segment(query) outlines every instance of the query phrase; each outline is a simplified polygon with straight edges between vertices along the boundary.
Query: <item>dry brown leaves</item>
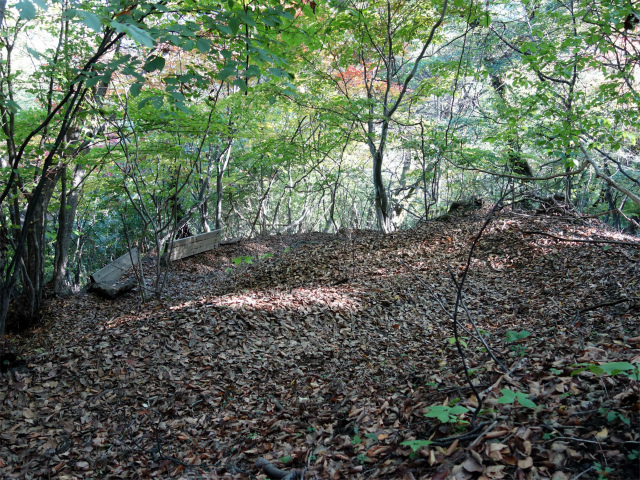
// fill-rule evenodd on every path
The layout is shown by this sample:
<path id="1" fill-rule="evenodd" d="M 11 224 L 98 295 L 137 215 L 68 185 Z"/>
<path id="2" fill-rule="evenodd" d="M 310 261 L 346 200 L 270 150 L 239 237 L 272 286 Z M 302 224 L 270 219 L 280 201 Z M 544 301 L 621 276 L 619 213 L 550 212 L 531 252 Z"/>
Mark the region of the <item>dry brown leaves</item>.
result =
<path id="1" fill-rule="evenodd" d="M 432 405 L 450 404 L 454 399 L 471 408 L 478 404 L 463 378 L 460 361 L 452 344 L 452 324 L 435 298 L 450 310 L 456 296 L 445 265 L 460 273 L 471 241 L 483 221 L 482 215 L 422 224 L 411 230 L 385 236 L 363 230 L 341 235 L 310 234 L 243 241 L 177 263 L 163 300 L 139 306 L 135 295 L 112 303 L 89 295 L 51 303 L 48 323 L 38 331 L 26 354 L 28 366 L 0 377 L 0 474 L 4 478 L 265 478 L 253 464 L 261 456 L 280 468 L 304 470 L 304 478 L 561 479 L 583 474 L 581 478 L 637 479 L 638 463 L 628 457 L 639 449 L 638 383 L 621 376 L 571 375 L 577 362 L 639 361 L 640 248 L 578 244 L 521 234 L 530 229 L 575 238 L 615 238 L 615 234 L 598 223 L 502 212 L 491 225 L 480 242 L 464 294 L 470 313 L 501 361 L 512 370 L 505 375 L 470 334 L 464 333 L 474 380 L 485 399 L 480 436 L 413 450 L 401 442 L 456 436 L 470 430 L 468 413 L 445 425 L 424 415 Z M 525 393 L 537 409 L 496 402 L 504 388 Z M 505 343 L 505 332 L 527 330 L 532 335 L 517 342 Z M 577 310 L 623 298 L 630 301 L 577 314 Z M 232 258 L 252 255 L 254 264 L 232 266 Z M 428 289 L 398 262 L 400 258 L 428 285 Z"/>

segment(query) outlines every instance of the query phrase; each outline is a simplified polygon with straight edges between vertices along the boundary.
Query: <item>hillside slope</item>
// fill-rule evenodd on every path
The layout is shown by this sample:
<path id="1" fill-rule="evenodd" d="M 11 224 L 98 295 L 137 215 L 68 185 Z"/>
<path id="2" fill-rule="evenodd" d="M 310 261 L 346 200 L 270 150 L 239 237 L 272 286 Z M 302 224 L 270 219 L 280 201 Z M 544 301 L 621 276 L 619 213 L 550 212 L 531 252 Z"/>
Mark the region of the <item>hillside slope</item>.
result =
<path id="1" fill-rule="evenodd" d="M 438 405 L 478 406 L 467 383 L 454 345 L 451 317 L 456 291 L 447 268 L 460 275 L 471 244 L 488 213 L 486 209 L 469 216 L 421 224 L 411 230 L 384 236 L 366 230 L 338 235 L 310 234 L 258 239 L 227 246 L 175 263 L 165 298 L 142 306 L 134 295 L 114 302 L 88 295 L 52 302 L 47 322 L 35 334 L 25 353 L 28 366 L 0 376 L 0 477 L 9 478 L 265 478 L 254 462 L 262 456 L 281 468 L 305 470 L 304 478 L 490 478 L 597 478 L 601 471 L 610 479 L 640 478 L 637 455 L 640 437 L 638 382 L 606 366 L 613 362 L 640 363 L 640 241 L 610 231 L 596 220 L 539 216 L 504 211 L 498 214 L 479 241 L 463 293 L 468 312 L 506 372 L 487 354 L 464 311 L 459 318 L 472 378 L 484 401 L 476 431 L 469 424 L 471 413 L 452 415 L 440 407 L 441 420 L 424 415 Z M 561 237 L 638 243 L 634 245 L 561 242 L 547 236 L 523 232 L 539 232 Z M 573 377 L 576 363 L 604 364 L 610 374 L 597 375 L 589 370 Z M 401 445 L 407 441 L 430 439 L 436 443 L 426 447 Z M 233 265 L 234 257 L 253 257 L 252 264 Z M 512 403 L 498 403 L 516 394 L 519 399 Z"/>

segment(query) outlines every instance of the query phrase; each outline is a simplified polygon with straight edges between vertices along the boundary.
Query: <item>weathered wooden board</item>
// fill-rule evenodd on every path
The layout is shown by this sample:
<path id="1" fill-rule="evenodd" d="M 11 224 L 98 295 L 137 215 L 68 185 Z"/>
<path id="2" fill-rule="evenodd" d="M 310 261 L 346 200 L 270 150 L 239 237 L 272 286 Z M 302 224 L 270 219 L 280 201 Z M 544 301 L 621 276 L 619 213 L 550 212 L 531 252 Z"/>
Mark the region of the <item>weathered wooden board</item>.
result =
<path id="1" fill-rule="evenodd" d="M 137 248 L 133 248 L 130 253 L 128 252 L 123 255 L 110 264 L 104 267 L 90 276 L 94 283 L 111 284 L 117 282 L 123 274 L 131 268 L 132 264 L 132 258 L 134 263 L 138 263 L 138 252 Z"/>
<path id="2" fill-rule="evenodd" d="M 214 240 L 219 243 L 221 230 L 214 230 L 214 231 L 201 234 L 177 240 L 173 242 L 173 246 L 176 247 L 195 243 L 199 243 Z"/>
<path id="3" fill-rule="evenodd" d="M 220 244 L 221 236 L 221 230 L 214 230 L 214 231 L 174 241 L 172 246 L 170 258 L 172 261 L 190 256 L 210 250 Z"/>

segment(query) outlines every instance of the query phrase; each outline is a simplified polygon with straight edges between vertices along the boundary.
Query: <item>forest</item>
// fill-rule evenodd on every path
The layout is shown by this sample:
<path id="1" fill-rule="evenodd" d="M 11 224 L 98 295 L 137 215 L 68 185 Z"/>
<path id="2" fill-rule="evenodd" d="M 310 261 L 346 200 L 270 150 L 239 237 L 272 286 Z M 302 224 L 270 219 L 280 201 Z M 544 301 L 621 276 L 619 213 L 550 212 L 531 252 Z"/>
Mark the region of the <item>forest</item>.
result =
<path id="1" fill-rule="evenodd" d="M 640 4 L 629 0 L 489 0 L 482 2 L 455 0 L 162 0 L 0 0 L 0 385 L 0 475 L 4 478 L 290 478 L 640 479 L 640 238 Z M 110 299 L 96 294 L 96 271 L 128 257 L 126 279 Z M 180 260 L 173 250 L 206 234 L 217 246 Z"/>

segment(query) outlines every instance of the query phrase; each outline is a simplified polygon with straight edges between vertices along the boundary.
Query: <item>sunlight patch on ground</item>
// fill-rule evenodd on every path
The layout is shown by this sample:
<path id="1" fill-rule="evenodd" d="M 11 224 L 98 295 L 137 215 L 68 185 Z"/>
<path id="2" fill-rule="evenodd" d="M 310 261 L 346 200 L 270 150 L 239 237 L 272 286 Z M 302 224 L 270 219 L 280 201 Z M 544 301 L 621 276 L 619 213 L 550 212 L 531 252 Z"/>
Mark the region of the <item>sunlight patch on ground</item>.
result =
<path id="1" fill-rule="evenodd" d="M 244 311 L 286 312 L 290 313 L 313 314 L 319 310 L 329 310 L 336 313 L 349 313 L 354 314 L 363 308 L 363 302 L 356 296 L 330 288 L 298 288 L 289 292 L 273 291 L 249 292 L 242 294 L 229 295 L 207 299 L 201 302 L 187 302 L 170 308 L 174 311 L 196 308 L 204 309 L 213 308 L 227 308 L 233 310 Z"/>

